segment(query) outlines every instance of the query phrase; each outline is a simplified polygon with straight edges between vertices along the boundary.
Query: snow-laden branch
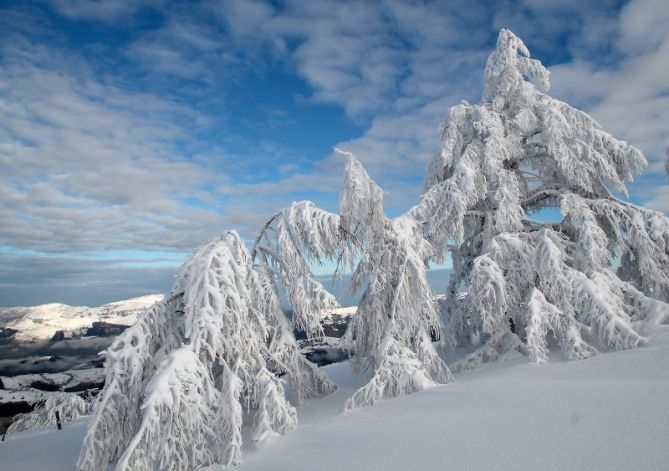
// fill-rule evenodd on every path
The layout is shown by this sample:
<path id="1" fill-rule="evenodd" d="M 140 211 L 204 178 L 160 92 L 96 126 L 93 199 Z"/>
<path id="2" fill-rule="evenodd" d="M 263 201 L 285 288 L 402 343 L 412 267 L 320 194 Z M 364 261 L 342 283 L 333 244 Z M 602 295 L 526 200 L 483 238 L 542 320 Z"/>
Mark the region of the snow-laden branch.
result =
<path id="1" fill-rule="evenodd" d="M 348 159 L 337 214 L 322 211 L 309 202 L 294 203 L 274 216 L 262 229 L 256 240 L 256 263 L 273 274 L 275 282 L 283 286 L 293 310 L 293 325 L 312 335 L 319 335 L 322 314 L 336 305 L 334 300 L 310 271 L 310 264 L 326 259 L 336 260 L 354 269 L 350 290 L 364 289 L 362 299 L 345 338 L 348 347 L 352 353 L 352 366 L 357 372 L 371 371 L 372 378 L 366 386 L 356 393 L 346 407 L 351 408 L 373 404 L 384 398 L 411 393 L 431 384 L 449 382 L 450 373 L 432 345 L 432 337 L 441 335 L 442 325 L 426 275 L 428 259 L 434 256 L 434 250 L 423 237 L 421 224 L 407 215 L 392 220 L 384 214 L 383 191 L 369 176 L 359 160 L 351 153 L 338 151 Z"/>

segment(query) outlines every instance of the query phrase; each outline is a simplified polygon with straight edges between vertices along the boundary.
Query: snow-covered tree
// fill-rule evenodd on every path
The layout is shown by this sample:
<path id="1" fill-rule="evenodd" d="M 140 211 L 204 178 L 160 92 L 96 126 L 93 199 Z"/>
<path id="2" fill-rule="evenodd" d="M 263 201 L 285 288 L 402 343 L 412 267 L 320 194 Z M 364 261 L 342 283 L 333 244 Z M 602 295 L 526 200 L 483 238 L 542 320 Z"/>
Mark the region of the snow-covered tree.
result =
<path id="1" fill-rule="evenodd" d="M 253 258 L 236 232 L 231 231 L 201 247 L 180 269 L 171 296 L 151 307 L 111 345 L 107 353 L 107 378 L 79 458 L 78 470 L 107 469 L 108 464 L 116 462 L 116 470 L 143 469 L 188 470 L 216 463 L 239 464 L 242 444 L 243 407 L 254 411 L 251 438 L 259 442 L 290 430 L 297 422 L 295 408 L 287 401 L 280 373 L 286 373 L 286 378 L 302 397 L 333 392 L 335 386 L 322 372 L 302 358 L 290 324 L 283 314 L 274 285 L 266 270 L 254 267 Z"/>
<path id="2" fill-rule="evenodd" d="M 337 305 L 336 301 L 313 275 L 310 267 L 327 259 L 337 261 L 339 266 L 354 269 L 351 291 L 365 288 L 360 304 L 345 337 L 345 343 L 353 354 L 351 362 L 355 372 L 370 374 L 370 381 L 351 398 L 346 407 L 350 409 L 375 404 L 385 398 L 408 394 L 436 383 L 444 383 L 450 381 L 450 372 L 433 347 L 432 338 L 440 335 L 442 324 L 426 277 L 427 261 L 434 256 L 431 246 L 421 235 L 421 226 L 407 214 L 391 220 L 384 213 L 383 192 L 369 176 L 357 158 L 346 152 L 348 160 L 337 214 L 318 209 L 310 202 L 295 203 L 275 215 L 262 230 L 256 242 L 259 266 L 271 273 L 285 288 L 289 302 L 295 308 L 294 323 L 308 333 L 318 335 L 320 331 L 320 316 Z"/>
<path id="3" fill-rule="evenodd" d="M 78 462 L 80 470 L 102 469 L 114 462 L 117 470 L 144 468 L 187 470 L 214 463 L 235 464 L 241 459 L 242 405 L 254 410 L 252 438 L 260 442 L 290 430 L 297 423 L 295 408 L 286 400 L 281 373 L 296 391 L 298 399 L 331 393 L 336 386 L 301 354 L 292 329 L 299 328 L 311 336 L 322 336 L 321 317 L 339 304 L 311 272 L 311 265 L 330 259 L 355 269 L 354 286 L 367 286 L 347 342 L 354 353 L 354 369 L 371 373 L 371 381 L 350 400 L 348 408 L 374 404 L 384 398 L 410 393 L 437 382 L 447 382 L 451 375 L 433 346 L 432 337 L 440 335 L 441 323 L 426 276 L 427 261 L 433 254 L 430 244 L 420 236 L 420 226 L 407 215 L 392 220 L 384 215 L 381 191 L 354 156 L 350 155 L 338 214 L 323 211 L 309 202 L 296 202 L 275 215 L 261 228 L 252 253 L 248 252 L 237 233 L 231 232 L 202 246 L 179 270 L 171 296 L 151 307 L 107 349 L 107 380 Z M 282 288 L 293 311 L 291 322 L 285 317 L 277 292 Z"/>
<path id="4" fill-rule="evenodd" d="M 645 342 L 640 324 L 647 319 L 657 323 L 657 307 L 669 298 L 669 222 L 664 216 L 621 200 L 616 194 L 626 195 L 625 184 L 647 164 L 640 151 L 608 134 L 589 116 L 547 95 L 548 71 L 530 56 L 523 42 L 504 29 L 486 67 L 486 85 L 480 105 L 462 104 L 451 109 L 443 125 L 442 148 L 429 166 L 425 194 L 411 211 L 394 219 L 384 215 L 383 193 L 354 156 L 349 154 L 338 213 L 323 211 L 310 202 L 296 202 L 274 215 L 260 230 L 251 253 L 234 231 L 204 245 L 181 267 L 170 296 L 149 309 L 108 348 L 106 382 L 77 464 L 80 470 L 106 469 L 114 462 L 117 470 L 142 469 L 186 470 L 217 463 L 232 465 L 240 462 L 245 407 L 251 413 L 251 438 L 259 442 L 284 433 L 297 425 L 296 410 L 285 398 L 284 379 L 295 389 L 298 399 L 331 393 L 336 386 L 301 355 L 292 330 L 297 327 L 311 337 L 322 335 L 321 317 L 339 304 L 312 273 L 311 266 L 331 259 L 353 270 L 351 290 L 364 289 L 360 305 L 345 337 L 354 370 L 370 377 L 346 404 L 350 410 L 450 380 L 450 373 L 432 342 L 445 334 L 446 345 L 482 338 L 485 344 L 454 366 L 461 370 L 517 350 L 539 363 L 548 361 L 552 335 L 568 359 L 584 359 L 599 350 L 632 348 Z M 426 276 L 429 259 L 440 259 L 450 249 L 454 264 L 443 323 Z M 290 321 L 284 314 L 278 294 L 282 289 L 294 312 Z M 562 214 L 560 222 L 547 222 L 535 215 L 547 210 Z"/>
<path id="5" fill-rule="evenodd" d="M 625 202 L 615 195 L 627 195 L 625 184 L 647 164 L 639 150 L 605 132 L 589 115 L 547 95 L 549 73 L 538 60 L 531 59 L 523 42 L 508 30 L 502 30 L 486 67 L 486 85 L 480 105 L 464 103 L 452 108 L 443 122 L 441 151 L 433 158 L 428 171 L 425 193 L 412 215 L 422 223 L 427 238 L 440 253 L 450 248 L 454 267 L 448 291 L 449 301 L 446 307 L 447 337 L 451 344 L 480 336 L 498 346 L 505 335 L 516 332 L 525 342 L 533 361 L 546 362 L 550 334 L 556 339 L 567 359 L 587 358 L 597 350 L 622 349 L 640 345 L 646 340 L 634 329 L 634 322 L 643 319 L 656 303 L 669 300 L 669 221 L 662 214 Z M 561 222 L 546 222 L 545 211 L 561 212 Z M 467 296 L 457 296 L 464 289 Z"/>
<path id="6" fill-rule="evenodd" d="M 8 428 L 6 434 L 8 435 L 29 430 L 50 427 L 55 427 L 57 425 L 56 412 L 58 412 L 62 423 L 73 421 L 91 414 L 93 403 L 85 399 L 74 393 L 59 392 L 48 396 L 46 400 L 42 403 L 37 405 L 32 412 L 21 414 L 16 418 Z"/>
<path id="7" fill-rule="evenodd" d="M 121 334 L 106 351 L 106 370 L 105 385 L 98 398 L 96 409 L 79 457 L 77 469 L 84 470 L 104 469 L 121 455 L 134 435 L 141 417 L 141 409 L 144 385 L 156 369 L 156 364 L 170 351 L 178 348 L 179 340 L 174 331 L 177 315 L 178 300 L 171 298 L 156 303 L 139 316 L 136 323 Z"/>
<path id="8" fill-rule="evenodd" d="M 359 161 L 352 154 L 348 154 L 344 185 L 340 198 L 340 213 L 344 229 L 362 245 L 361 258 L 352 276 L 352 290 L 365 287 L 358 309 L 346 333 L 345 340 L 354 354 L 351 360 L 353 370 L 359 373 L 368 371 L 371 375 L 369 382 L 355 393 L 346 405 L 347 409 L 373 405 L 386 398 L 409 394 L 436 383 L 450 382 L 450 372 L 433 346 L 432 337 L 440 335 L 442 329 L 441 320 L 427 276 L 427 262 L 434 254 L 431 245 L 422 237 L 420 225 L 407 214 L 391 219 L 384 214 L 383 192 L 369 176 Z"/>

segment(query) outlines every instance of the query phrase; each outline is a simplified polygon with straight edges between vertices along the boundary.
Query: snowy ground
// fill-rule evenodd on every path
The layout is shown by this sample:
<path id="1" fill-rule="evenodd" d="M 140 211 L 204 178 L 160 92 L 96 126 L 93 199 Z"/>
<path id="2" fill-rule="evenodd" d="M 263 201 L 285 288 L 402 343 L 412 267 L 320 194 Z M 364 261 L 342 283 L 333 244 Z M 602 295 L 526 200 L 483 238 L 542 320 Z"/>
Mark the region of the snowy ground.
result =
<path id="1" fill-rule="evenodd" d="M 585 361 L 568 363 L 556 362 L 541 366 L 520 362 L 507 362 L 458 376 L 456 383 L 386 402 L 376 407 L 345 414 L 340 411 L 356 384 L 344 363 L 325 368 L 340 387 L 339 391 L 330 397 L 312 401 L 300 409 L 300 424 L 296 430 L 263 446 L 259 450 L 247 449 L 239 471 L 262 470 L 405 470 L 409 469 L 496 470 L 669 470 L 669 332 L 652 337 L 647 346 L 634 350 L 600 355 Z M 0 462 L 3 468 L 17 471 L 50 470 L 72 470 L 86 426 L 86 420 L 66 425 L 65 430 L 19 434 L 0 444 Z"/>

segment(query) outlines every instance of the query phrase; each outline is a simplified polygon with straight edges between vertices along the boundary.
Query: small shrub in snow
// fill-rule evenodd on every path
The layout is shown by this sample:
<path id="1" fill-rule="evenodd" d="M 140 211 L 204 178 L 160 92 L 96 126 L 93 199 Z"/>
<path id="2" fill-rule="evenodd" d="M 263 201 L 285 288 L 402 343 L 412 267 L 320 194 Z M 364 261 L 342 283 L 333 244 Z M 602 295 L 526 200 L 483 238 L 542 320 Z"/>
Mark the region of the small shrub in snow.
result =
<path id="1" fill-rule="evenodd" d="M 19 415 L 8 428 L 6 434 L 8 435 L 29 430 L 57 426 L 56 414 L 58 411 L 62 424 L 92 414 L 92 402 L 82 399 L 78 394 L 61 392 L 52 394 L 48 397 L 44 403 L 38 404 L 32 412 Z"/>

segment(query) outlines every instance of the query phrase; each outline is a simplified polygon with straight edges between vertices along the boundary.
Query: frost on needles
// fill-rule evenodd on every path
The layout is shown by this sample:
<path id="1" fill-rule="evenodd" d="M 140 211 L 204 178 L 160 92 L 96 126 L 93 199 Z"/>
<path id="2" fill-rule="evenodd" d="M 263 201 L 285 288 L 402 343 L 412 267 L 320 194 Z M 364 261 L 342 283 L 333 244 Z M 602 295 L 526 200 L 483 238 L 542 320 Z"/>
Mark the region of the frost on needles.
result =
<path id="1" fill-rule="evenodd" d="M 447 340 L 453 345 L 481 337 L 487 341 L 476 353 L 455 365 L 456 369 L 469 367 L 507 348 L 517 348 L 522 340 L 533 361 L 546 362 L 549 335 L 556 339 L 566 360 L 586 359 L 598 350 L 615 350 L 636 347 L 646 341 L 635 325 L 645 320 L 658 302 L 669 299 L 669 221 L 661 214 L 620 200 L 615 194 L 627 195 L 625 184 L 646 166 L 646 160 L 636 148 L 607 134 L 590 116 L 544 93 L 549 87 L 549 73 L 538 61 L 531 59 L 524 43 L 509 30 L 501 30 L 496 49 L 489 58 L 486 69 L 486 85 L 480 105 L 462 104 L 451 108 L 443 124 L 441 151 L 433 158 L 428 171 L 425 193 L 413 215 L 423 223 L 429 241 L 442 252 L 449 247 L 455 268 L 450 280 L 445 316 Z M 542 221 L 532 217 L 548 207 L 561 212 L 562 220 L 555 223 Z"/>
<path id="2" fill-rule="evenodd" d="M 298 202 L 274 216 L 261 231 L 256 244 L 260 266 L 274 275 L 285 288 L 289 302 L 294 307 L 293 322 L 309 334 L 320 335 L 320 314 L 337 306 L 336 302 L 311 273 L 310 266 L 326 259 L 336 260 L 340 268 L 350 268 L 353 272 L 350 290 L 364 289 L 359 306 L 344 339 L 344 344 L 352 354 L 351 363 L 355 372 L 370 375 L 369 381 L 345 405 L 348 410 L 375 404 L 386 398 L 409 394 L 434 384 L 450 382 L 450 372 L 433 345 L 432 338 L 441 336 L 442 325 L 431 288 L 427 281 L 427 261 L 435 256 L 432 247 L 422 236 L 420 225 L 407 214 L 394 219 L 389 218 L 384 214 L 383 193 L 353 154 L 339 151 L 347 157 L 347 163 L 340 198 L 338 215 L 321 210 L 309 202 Z"/>

